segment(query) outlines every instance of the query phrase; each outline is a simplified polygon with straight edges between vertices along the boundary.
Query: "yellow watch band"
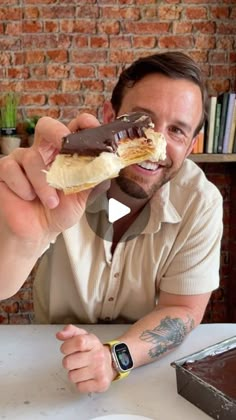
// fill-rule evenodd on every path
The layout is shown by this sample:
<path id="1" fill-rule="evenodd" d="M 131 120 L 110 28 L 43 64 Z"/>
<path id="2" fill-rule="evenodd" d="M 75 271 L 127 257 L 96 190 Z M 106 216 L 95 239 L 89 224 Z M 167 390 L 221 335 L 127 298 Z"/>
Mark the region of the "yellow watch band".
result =
<path id="1" fill-rule="evenodd" d="M 110 347 L 113 364 L 114 367 L 117 372 L 117 376 L 112 380 L 115 381 L 126 378 L 129 374 L 131 369 L 127 370 L 128 371 L 123 372 L 119 370 L 117 364 L 117 360 L 114 355 L 114 346 L 118 344 L 121 344 L 121 342 L 117 340 L 112 340 L 110 341 L 105 343 L 105 345 L 107 345 Z"/>

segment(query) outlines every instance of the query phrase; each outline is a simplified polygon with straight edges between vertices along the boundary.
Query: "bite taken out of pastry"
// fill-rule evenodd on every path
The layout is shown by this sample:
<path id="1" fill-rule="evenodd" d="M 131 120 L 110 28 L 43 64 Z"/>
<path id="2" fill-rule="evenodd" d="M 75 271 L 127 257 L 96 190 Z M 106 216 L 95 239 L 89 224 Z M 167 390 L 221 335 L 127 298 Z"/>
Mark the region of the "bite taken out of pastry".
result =
<path id="1" fill-rule="evenodd" d="M 166 157 L 166 141 L 163 134 L 154 131 L 154 125 L 149 115 L 139 112 L 122 115 L 110 123 L 101 125 L 99 127 L 86 129 L 70 134 L 63 138 L 62 147 L 46 174 L 46 179 L 49 184 L 57 189 L 63 190 L 66 194 L 78 192 L 95 186 L 105 180 L 117 177 L 121 169 L 127 166 L 148 160 L 154 162 L 163 161 Z"/>

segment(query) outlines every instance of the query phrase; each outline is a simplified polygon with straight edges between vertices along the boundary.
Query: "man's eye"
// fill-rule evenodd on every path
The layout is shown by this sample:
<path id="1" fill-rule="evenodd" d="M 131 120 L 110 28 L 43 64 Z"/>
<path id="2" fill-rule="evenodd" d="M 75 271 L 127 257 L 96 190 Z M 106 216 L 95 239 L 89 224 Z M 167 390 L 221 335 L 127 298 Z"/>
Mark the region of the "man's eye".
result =
<path id="1" fill-rule="evenodd" d="M 172 126 L 170 127 L 169 128 L 169 138 L 174 141 L 179 143 L 183 143 L 185 144 L 187 140 L 187 136 L 186 135 L 183 131 L 183 130 L 176 126 Z"/>
<path id="2" fill-rule="evenodd" d="M 175 126 L 171 126 L 173 127 L 170 127 L 170 131 L 176 134 L 180 135 L 184 135 L 183 131 L 179 128 Z"/>

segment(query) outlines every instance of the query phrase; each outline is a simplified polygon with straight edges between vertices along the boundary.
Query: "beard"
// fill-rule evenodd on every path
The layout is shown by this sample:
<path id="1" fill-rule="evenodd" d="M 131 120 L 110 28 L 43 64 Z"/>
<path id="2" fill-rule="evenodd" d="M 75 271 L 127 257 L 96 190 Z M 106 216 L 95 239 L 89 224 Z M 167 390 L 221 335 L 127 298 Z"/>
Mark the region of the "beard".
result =
<path id="1" fill-rule="evenodd" d="M 145 178 L 139 175 L 129 174 L 128 168 L 124 168 L 126 169 L 121 170 L 119 175 L 116 179 L 117 184 L 123 192 L 134 198 L 139 199 L 149 199 L 165 184 L 173 177 L 173 174 L 168 173 L 164 173 L 161 179 L 155 182 L 151 183 L 146 181 Z"/>

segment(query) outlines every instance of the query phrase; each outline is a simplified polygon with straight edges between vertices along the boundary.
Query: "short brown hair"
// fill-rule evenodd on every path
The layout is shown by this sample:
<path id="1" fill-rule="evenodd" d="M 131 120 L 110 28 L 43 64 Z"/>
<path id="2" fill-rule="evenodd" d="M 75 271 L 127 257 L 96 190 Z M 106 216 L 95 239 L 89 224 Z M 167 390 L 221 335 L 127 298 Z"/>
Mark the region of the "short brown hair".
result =
<path id="1" fill-rule="evenodd" d="M 149 74 L 162 74 L 173 79 L 185 79 L 191 81 L 197 85 L 200 89 L 202 97 L 202 115 L 199 123 L 194 133 L 194 137 L 200 131 L 207 117 L 208 101 L 208 97 L 203 76 L 199 67 L 195 61 L 187 55 L 181 52 L 172 52 L 168 51 L 168 52 L 159 53 L 141 58 L 137 60 L 127 68 L 123 70 L 113 91 L 111 99 L 111 103 L 116 114 L 118 114 L 120 108 L 127 88 L 131 88 L 139 81 Z"/>

